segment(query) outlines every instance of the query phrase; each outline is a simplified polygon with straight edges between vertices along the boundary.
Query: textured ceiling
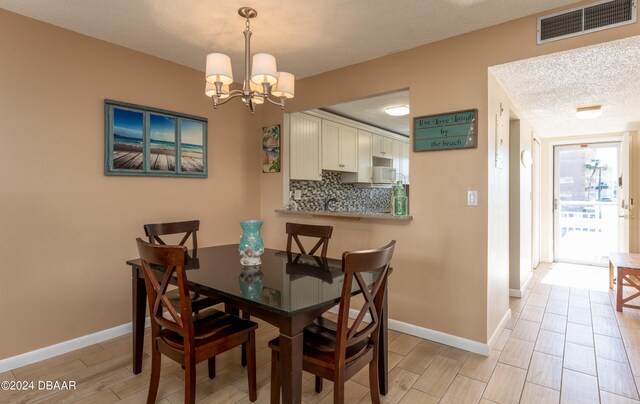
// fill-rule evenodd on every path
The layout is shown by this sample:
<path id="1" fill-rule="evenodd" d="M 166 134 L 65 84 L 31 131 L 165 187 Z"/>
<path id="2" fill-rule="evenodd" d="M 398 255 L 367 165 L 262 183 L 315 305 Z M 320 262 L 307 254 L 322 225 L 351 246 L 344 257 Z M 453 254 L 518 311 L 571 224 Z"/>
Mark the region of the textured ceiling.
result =
<path id="1" fill-rule="evenodd" d="M 538 134 L 543 137 L 612 133 L 630 130 L 640 130 L 640 75 L 638 74 L 640 57 L 640 36 L 615 41 L 491 67 L 490 71 L 496 76 L 524 117 L 531 122 Z M 602 105 L 602 116 L 589 120 L 580 120 L 575 117 L 576 108 L 590 105 Z"/>
<path id="2" fill-rule="evenodd" d="M 258 17 L 252 21 L 252 53 L 267 52 L 276 55 L 279 70 L 289 71 L 301 78 L 382 56 L 524 16 L 571 4 L 573 0 L 349 0 L 302 1 L 298 0 L 210 1 L 196 0 L 0 0 L 0 7 L 24 15 L 197 69 L 204 70 L 205 54 L 215 51 L 229 54 L 232 59 L 235 80 L 241 82 L 243 77 L 243 40 L 244 20 L 236 14 L 240 6 L 249 5 L 257 9 Z M 607 44 L 516 62 L 491 68 L 526 118 L 530 120 L 541 137 L 622 131 L 640 128 L 640 76 L 635 74 L 640 58 L 640 39 L 633 38 Z M 394 103 L 393 94 L 330 107 L 336 112 L 400 133 L 408 133 L 409 117 L 396 119 L 374 113 L 387 102 Z M 574 114 L 576 107 L 602 103 L 603 115 L 595 120 L 579 121 Z"/>
<path id="3" fill-rule="evenodd" d="M 333 105 L 322 108 L 324 110 L 349 118 L 403 135 L 409 136 L 410 120 L 410 114 L 405 116 L 390 116 L 384 112 L 384 108 L 404 105 L 409 106 L 409 91 L 407 90 L 371 97 L 364 99 Z"/>
<path id="4" fill-rule="evenodd" d="M 265 52 L 276 55 L 279 70 L 288 71 L 300 78 L 331 70 L 442 39 L 575 2 L 571 0 L 327 0 L 318 1 L 280 0 L 226 1 L 208 0 L 0 0 L 0 7 L 8 10 L 181 64 L 204 71 L 205 54 L 215 51 L 229 54 L 232 59 L 235 81 L 241 82 L 244 75 L 243 60 L 243 40 L 244 20 L 236 14 L 239 7 L 249 5 L 257 9 L 258 17 L 252 21 L 252 53 Z"/>

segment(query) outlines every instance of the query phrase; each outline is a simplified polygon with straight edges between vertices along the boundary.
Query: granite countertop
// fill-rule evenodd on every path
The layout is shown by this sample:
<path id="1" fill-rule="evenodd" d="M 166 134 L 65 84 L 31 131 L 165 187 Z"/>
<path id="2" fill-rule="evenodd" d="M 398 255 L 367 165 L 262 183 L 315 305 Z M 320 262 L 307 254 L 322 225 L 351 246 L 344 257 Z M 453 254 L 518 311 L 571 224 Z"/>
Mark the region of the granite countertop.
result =
<path id="1" fill-rule="evenodd" d="M 394 216 L 393 214 L 386 212 L 342 211 L 321 211 L 277 209 L 276 208 L 275 212 L 284 214 L 297 215 L 317 216 L 338 217 L 365 219 L 379 219 L 401 221 L 409 221 L 413 219 L 413 217 L 409 215 L 405 216 Z"/>

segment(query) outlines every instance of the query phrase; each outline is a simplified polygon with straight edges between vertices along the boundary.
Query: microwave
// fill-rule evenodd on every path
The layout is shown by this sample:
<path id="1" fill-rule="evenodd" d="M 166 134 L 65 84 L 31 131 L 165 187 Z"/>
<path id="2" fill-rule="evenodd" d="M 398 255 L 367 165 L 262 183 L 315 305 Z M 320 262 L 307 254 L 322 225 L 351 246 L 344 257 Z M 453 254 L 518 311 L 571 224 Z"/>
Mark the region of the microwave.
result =
<path id="1" fill-rule="evenodd" d="M 396 172 L 395 168 L 382 166 L 373 166 L 372 171 L 373 183 L 378 184 L 391 184 L 395 182 Z"/>

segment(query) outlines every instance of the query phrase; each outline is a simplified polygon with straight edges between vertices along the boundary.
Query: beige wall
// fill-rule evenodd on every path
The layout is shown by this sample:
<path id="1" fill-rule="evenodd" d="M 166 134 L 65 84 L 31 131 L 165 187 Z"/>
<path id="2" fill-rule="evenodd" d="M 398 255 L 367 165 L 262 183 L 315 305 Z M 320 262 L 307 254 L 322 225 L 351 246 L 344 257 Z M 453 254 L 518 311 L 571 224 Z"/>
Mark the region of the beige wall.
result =
<path id="1" fill-rule="evenodd" d="M 472 150 L 411 153 L 411 213 L 415 218 L 412 222 L 400 224 L 380 221 L 293 217 L 274 213 L 274 209 L 282 206 L 282 174 L 266 174 L 261 176 L 261 215 L 265 222 L 265 239 L 267 244 L 282 247 L 284 222 L 293 220 L 308 223 L 329 223 L 335 227 L 329 253 L 337 257 L 343 250 L 380 246 L 392 238 L 398 241 L 393 263 L 395 270 L 390 280 L 390 316 L 394 319 L 480 342 L 487 342 L 508 311 L 508 170 L 494 168 L 495 125 L 492 121 L 497 104 L 489 103 L 487 68 L 493 65 L 639 34 L 640 30 L 637 24 L 539 46 L 535 44 L 535 16 L 497 26 L 297 81 L 296 97 L 287 107 L 288 112 L 302 111 L 409 87 L 412 117 L 471 108 L 479 109 L 478 149 Z M 478 190 L 479 207 L 466 207 L 466 192 L 469 188 Z M 282 123 L 282 115 L 273 109 L 263 124 Z"/>
<path id="2" fill-rule="evenodd" d="M 131 321 L 131 275 L 123 261 L 137 256 L 134 238 L 143 235 L 142 223 L 197 218 L 201 220 L 200 244 L 205 245 L 237 242 L 240 232 L 238 220 L 259 215 L 260 161 L 259 157 L 258 116 L 252 118 L 240 103 L 231 103 L 215 113 L 203 93 L 204 73 L 0 10 L 0 215 L 0 305 L 3 309 L 3 330 L 0 334 L 0 359 L 113 327 Z M 103 176 L 103 98 L 151 106 L 209 118 L 209 177 L 205 179 L 121 177 Z"/>
<path id="3" fill-rule="evenodd" d="M 282 205 L 283 174 L 260 174 L 258 127 L 284 121 L 281 110 L 262 105 L 260 115 L 251 118 L 237 102 L 214 113 L 202 92 L 202 73 L 168 62 L 5 12 L 0 10 L 0 167 L 0 302 L 12 331 L 2 333 L 0 359 L 130 321 L 130 275 L 122 261 L 137 255 L 133 241 L 144 222 L 196 218 L 202 219 L 201 245 L 237 242 L 238 220 L 259 214 L 265 221 L 264 236 L 267 246 L 284 247 L 284 223 L 291 218 L 273 212 Z M 534 16 L 297 81 L 296 97 L 286 108 L 290 113 L 409 87 L 412 117 L 477 107 L 479 111 L 478 149 L 411 154 L 411 207 L 415 220 L 401 224 L 369 220 L 332 220 L 308 218 L 300 222 L 333 224 L 335 229 L 329 254 L 337 257 L 342 250 L 384 245 L 392 238 L 398 240 L 390 286 L 390 316 L 394 319 L 485 343 L 508 310 L 508 170 L 496 170 L 492 164 L 495 130 L 489 118 L 498 106 L 489 103 L 487 66 L 638 34 L 639 23 L 536 47 Z M 103 177 L 103 98 L 108 98 L 209 117 L 209 176 L 207 180 Z M 467 189 L 478 189 L 479 207 L 465 207 Z"/>

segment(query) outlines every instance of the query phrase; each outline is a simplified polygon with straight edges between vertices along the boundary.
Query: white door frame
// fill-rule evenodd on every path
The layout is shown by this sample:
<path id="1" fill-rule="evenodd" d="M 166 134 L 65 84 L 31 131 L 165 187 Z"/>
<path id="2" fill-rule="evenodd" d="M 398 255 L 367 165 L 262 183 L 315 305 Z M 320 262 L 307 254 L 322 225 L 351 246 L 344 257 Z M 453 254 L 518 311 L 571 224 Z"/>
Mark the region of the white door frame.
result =
<path id="1" fill-rule="evenodd" d="M 573 143 L 566 145 L 558 145 L 553 148 L 554 158 L 554 168 L 553 166 L 554 184 L 553 200 L 554 206 L 553 214 L 554 226 L 553 232 L 554 242 L 554 248 L 553 252 L 556 261 L 561 259 L 558 256 L 558 243 L 556 243 L 560 236 L 560 231 L 558 227 L 560 220 L 558 209 L 557 209 L 560 204 L 558 195 L 559 191 L 559 184 L 555 181 L 560 177 L 556 177 L 556 168 L 559 163 L 559 148 L 567 150 L 580 150 L 585 145 L 595 148 L 613 148 L 617 149 L 617 162 L 618 170 L 616 177 L 620 176 L 620 169 L 623 164 L 621 150 L 623 146 L 621 141 L 610 140 L 605 142 L 585 142 Z M 604 266 L 608 265 L 606 261 L 596 261 L 588 260 L 563 258 L 561 262 L 585 265 Z M 620 244 L 624 241 L 619 237 L 622 232 L 620 228 L 623 222 L 616 220 L 618 241 L 616 249 L 620 249 Z"/>
<path id="2" fill-rule="evenodd" d="M 532 261 L 532 269 L 535 269 L 541 261 L 541 244 L 542 240 L 541 229 L 541 193 L 542 181 L 541 183 L 542 170 L 541 166 L 542 160 L 542 144 L 539 138 L 534 134 L 532 134 L 532 155 L 533 159 L 532 170 L 532 187 L 531 191 L 532 223 L 532 249 L 531 253 Z"/>
<path id="3" fill-rule="evenodd" d="M 553 208 L 554 188 L 554 146 L 587 143 L 600 143 L 622 141 L 622 133 L 608 136 L 588 137 L 563 138 L 562 140 L 556 140 L 550 139 L 546 142 L 547 146 L 543 152 L 546 153 L 547 159 L 542 163 L 548 168 L 546 171 L 546 198 L 541 201 L 541 206 L 545 206 L 546 215 L 540 219 L 545 221 L 546 229 L 545 233 L 548 257 L 541 257 L 541 259 L 548 260 L 552 263 L 555 259 L 554 254 L 554 212 Z"/>

